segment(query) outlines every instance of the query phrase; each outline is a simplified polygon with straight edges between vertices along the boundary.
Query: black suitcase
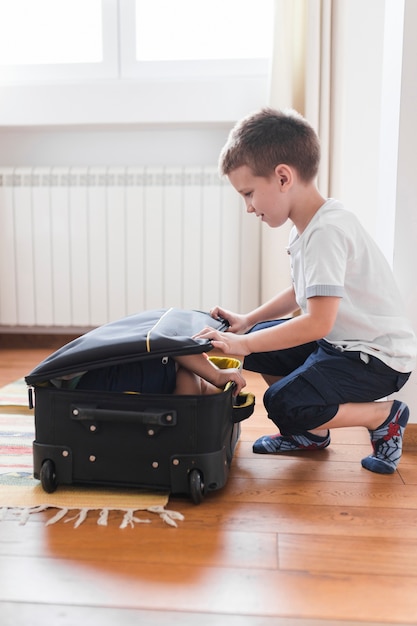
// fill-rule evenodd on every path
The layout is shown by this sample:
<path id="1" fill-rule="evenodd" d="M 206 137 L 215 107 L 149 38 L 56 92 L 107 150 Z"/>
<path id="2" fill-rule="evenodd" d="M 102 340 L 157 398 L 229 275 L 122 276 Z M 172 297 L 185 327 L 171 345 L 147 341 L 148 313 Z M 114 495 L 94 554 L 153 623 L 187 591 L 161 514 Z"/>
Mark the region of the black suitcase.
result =
<path id="1" fill-rule="evenodd" d="M 192 338 L 198 331 L 208 325 L 221 330 L 227 328 L 227 322 L 214 320 L 208 313 L 178 309 L 163 309 L 143 312 L 99 327 L 65 345 L 40 363 L 25 379 L 29 387 L 29 403 L 35 410 L 35 440 L 33 444 L 34 476 L 39 479 L 45 491 L 53 492 L 59 484 L 82 484 L 131 487 L 168 491 L 172 494 L 188 494 L 197 505 L 207 493 L 225 486 L 236 444 L 240 434 L 240 421 L 250 416 L 254 407 L 254 396 L 249 393 L 234 397 L 232 383 L 219 393 L 201 396 L 189 396 L 125 393 L 56 388 L 51 381 L 61 377 L 106 366 L 132 362 L 152 357 L 164 358 L 211 351 L 210 341 Z M 218 357 L 218 366 L 235 367 L 239 361 Z"/>

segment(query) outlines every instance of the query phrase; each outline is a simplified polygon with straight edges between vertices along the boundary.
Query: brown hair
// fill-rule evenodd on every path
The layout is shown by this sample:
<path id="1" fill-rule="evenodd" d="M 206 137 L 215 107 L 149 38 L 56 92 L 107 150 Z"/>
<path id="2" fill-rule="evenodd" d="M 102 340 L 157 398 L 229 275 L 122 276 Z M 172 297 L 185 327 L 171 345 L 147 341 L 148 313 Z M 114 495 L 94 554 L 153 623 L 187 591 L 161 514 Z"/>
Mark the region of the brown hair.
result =
<path id="1" fill-rule="evenodd" d="M 282 111 L 269 108 L 264 108 L 240 120 L 231 131 L 227 142 L 221 152 L 219 162 L 219 168 L 221 175 L 227 175 L 234 170 L 244 165 L 248 166 L 255 176 L 270 177 L 278 164 L 284 164 L 294 167 L 303 181 L 309 182 L 316 177 L 320 161 L 320 145 L 318 137 L 311 125 L 299 114 L 293 110 Z"/>

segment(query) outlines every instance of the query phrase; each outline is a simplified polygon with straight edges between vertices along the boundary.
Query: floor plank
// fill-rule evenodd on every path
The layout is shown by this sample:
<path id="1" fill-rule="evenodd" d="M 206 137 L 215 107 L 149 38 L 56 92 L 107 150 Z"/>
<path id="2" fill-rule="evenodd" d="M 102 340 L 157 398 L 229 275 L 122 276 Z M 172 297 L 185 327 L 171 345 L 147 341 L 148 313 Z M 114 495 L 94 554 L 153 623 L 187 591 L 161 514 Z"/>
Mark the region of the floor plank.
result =
<path id="1" fill-rule="evenodd" d="M 200 568 L 178 565 L 174 567 L 156 564 L 143 565 L 137 562 L 115 561 L 107 565 L 102 561 L 52 560 L 47 558 L 27 559 L 16 557 L 5 557 L 0 575 L 0 601 L 15 602 L 19 600 L 21 587 L 25 589 L 25 601 L 45 604 L 53 598 L 54 604 L 71 604 L 75 598 L 78 605 L 118 608 L 213 613 L 233 615 L 255 615 L 325 619 L 340 619 L 343 606 L 343 619 L 387 622 L 394 620 L 415 623 L 416 607 L 415 578 L 406 576 L 375 575 L 297 572 L 277 570 L 220 568 L 204 566 Z M 364 589 L 366 589 L 367 603 L 363 602 Z M 381 602 L 381 598 L 388 598 L 389 602 Z"/>
<path id="2" fill-rule="evenodd" d="M 0 602 L 0 614 L 2 618 L 2 626 L 16 626 L 16 624 L 25 624 L 25 626 L 42 626 L 46 623 L 52 623 L 56 626 L 72 626 L 76 625 L 101 626 L 114 626 L 119 624 L 123 626 L 171 626 L 176 623 L 186 626 L 252 626 L 381 626 L 381 622 L 344 621 L 307 619 L 274 616 L 270 617 L 258 615 L 229 615 L 216 613 L 208 614 L 200 612 L 158 611 L 116 608 L 108 608 L 85 606 L 41 604 L 37 603 L 18 604 L 6 602 Z M 395 623 L 400 626 L 406 626 L 399 623 Z"/>
<path id="3" fill-rule="evenodd" d="M 311 457 L 303 459 L 301 452 L 299 455 L 293 454 L 293 456 L 280 455 L 264 457 L 260 455 L 244 456 L 236 455 L 232 468 L 234 478 L 262 479 L 269 480 L 275 479 L 303 481 L 308 484 L 313 481 L 360 483 L 372 484 L 381 483 L 387 485 L 387 476 L 373 473 L 370 477 L 370 472 L 362 468 L 355 455 L 352 460 L 324 462 Z M 389 485 L 402 484 L 407 481 L 403 477 L 407 475 L 409 484 L 415 484 L 417 480 L 417 468 L 413 465 L 409 466 L 402 463 L 399 471 L 391 475 L 389 481 Z"/>
<path id="4" fill-rule="evenodd" d="M 231 502 L 273 503 L 279 505 L 287 504 L 308 505 L 320 505 L 377 508 L 417 509 L 417 486 L 399 484 L 396 476 L 394 485 L 380 482 L 377 484 L 340 482 L 296 481 L 286 478 L 271 480 L 261 478 L 253 479 L 247 478 L 235 478 L 227 484 L 223 491 L 223 497 Z"/>
<path id="5" fill-rule="evenodd" d="M 283 532 L 287 533 L 344 536 L 370 536 L 389 539 L 393 536 L 401 536 L 407 538 L 417 538 L 417 512 L 413 509 L 375 508 L 344 505 L 336 506 L 327 506 L 319 504 L 305 505 L 301 504 L 232 502 L 218 496 L 212 499 L 207 498 L 203 505 L 196 507 L 186 501 L 180 502 L 173 498 L 171 504 L 173 508 L 181 511 L 185 516 L 184 528 L 204 531 L 205 528 L 220 525 L 223 531 L 240 531 L 249 529 L 253 532 Z"/>
<path id="6" fill-rule="evenodd" d="M 381 539 L 374 537 L 366 537 L 302 535 L 279 533 L 278 537 L 279 569 L 318 572 L 331 572 L 353 574 L 358 573 L 372 575 L 376 572 L 387 573 L 391 576 L 403 576 L 405 570 L 408 576 L 417 576 L 417 539 L 405 539 L 401 537 L 394 537 L 383 541 L 383 551 L 381 547 Z"/>
<path id="7" fill-rule="evenodd" d="M 7 542 L 0 540 L 0 556 L 17 556 L 44 557 L 85 561 L 100 559 L 104 562 L 121 561 L 139 562 L 143 564 L 156 563 L 168 565 L 186 565 L 222 567 L 249 568 L 257 567 L 261 561 L 265 569 L 277 569 L 277 533 L 255 533 L 251 531 L 224 531 L 219 527 L 214 529 L 205 528 L 204 533 L 171 530 L 165 526 L 157 527 L 153 524 L 140 527 L 140 532 L 121 532 L 114 522 L 117 514 L 112 514 L 109 527 L 98 527 L 92 523 L 87 523 L 80 534 L 79 529 L 69 532 L 60 525 L 39 528 L 39 524 L 28 524 L 24 530 L 13 522 L 3 522 L 1 527 L 7 534 Z M 103 553 L 103 543 L 107 545 Z"/>
<path id="8" fill-rule="evenodd" d="M 51 352 L 51 348 L 37 349 L 19 349 L 19 350 L 0 348 L 0 386 L 3 386 L 16 380 L 30 373 L 34 366 L 49 355 Z"/>

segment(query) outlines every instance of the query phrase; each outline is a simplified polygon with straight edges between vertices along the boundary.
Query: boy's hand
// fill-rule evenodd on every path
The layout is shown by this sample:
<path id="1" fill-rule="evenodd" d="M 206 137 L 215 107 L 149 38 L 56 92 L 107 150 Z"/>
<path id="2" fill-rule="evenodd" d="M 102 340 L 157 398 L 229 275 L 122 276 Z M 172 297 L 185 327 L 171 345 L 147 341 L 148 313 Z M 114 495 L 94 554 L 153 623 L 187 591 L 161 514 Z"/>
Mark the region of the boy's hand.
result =
<path id="1" fill-rule="evenodd" d="M 229 324 L 228 332 L 238 333 L 242 333 L 249 329 L 251 326 L 247 319 L 245 315 L 234 313 L 217 306 L 210 310 L 210 315 L 215 319 L 222 319 L 226 320 Z"/>
<path id="2" fill-rule="evenodd" d="M 245 356 L 251 353 L 247 346 L 247 335 L 237 335 L 230 331 L 224 332 L 218 331 L 210 327 L 206 327 L 194 336 L 194 338 L 209 339 L 213 347 L 220 350 L 226 354 L 230 354 L 240 356 Z"/>
<path id="3" fill-rule="evenodd" d="M 234 368 L 228 369 L 219 369 L 218 374 L 218 379 L 215 386 L 221 389 L 225 387 L 228 382 L 235 382 L 235 387 L 233 391 L 233 395 L 237 396 L 240 392 L 246 385 L 246 381 L 239 370 Z"/>

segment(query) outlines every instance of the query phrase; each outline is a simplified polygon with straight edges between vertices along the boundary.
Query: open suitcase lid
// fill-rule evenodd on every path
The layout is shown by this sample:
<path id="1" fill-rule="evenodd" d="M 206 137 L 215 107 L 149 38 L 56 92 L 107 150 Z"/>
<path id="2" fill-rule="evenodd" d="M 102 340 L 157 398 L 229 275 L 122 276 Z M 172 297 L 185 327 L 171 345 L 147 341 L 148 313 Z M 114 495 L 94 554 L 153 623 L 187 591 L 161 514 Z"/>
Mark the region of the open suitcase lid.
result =
<path id="1" fill-rule="evenodd" d="M 207 325 L 219 330 L 225 330 L 228 325 L 226 321 L 213 319 L 207 312 L 171 308 L 169 309 L 151 310 L 132 315 L 99 327 L 66 344 L 37 365 L 25 379 L 26 383 L 30 385 L 57 377 L 110 365 L 135 361 L 158 356 L 173 356 L 209 352 L 212 348 L 210 341 L 191 338 Z"/>

